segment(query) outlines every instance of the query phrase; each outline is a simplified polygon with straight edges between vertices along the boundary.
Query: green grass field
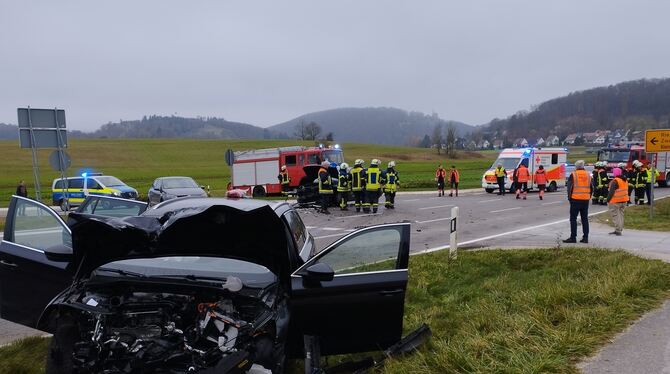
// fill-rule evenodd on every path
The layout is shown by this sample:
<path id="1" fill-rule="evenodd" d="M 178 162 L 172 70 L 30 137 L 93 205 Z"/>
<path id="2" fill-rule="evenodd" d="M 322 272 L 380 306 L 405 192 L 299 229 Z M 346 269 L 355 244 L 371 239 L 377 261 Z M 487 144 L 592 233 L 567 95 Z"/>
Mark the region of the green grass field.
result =
<path id="1" fill-rule="evenodd" d="M 313 143 L 290 140 L 275 140 L 269 141 L 247 140 L 144 139 L 71 139 L 68 152 L 72 159 L 72 166 L 68 171 L 68 176 L 77 175 L 81 169 L 91 169 L 116 176 L 137 189 L 143 198 L 154 178 L 162 176 L 183 175 L 193 177 L 199 184 L 211 186 L 213 196 L 222 196 L 230 179 L 230 170 L 223 159 L 226 149 L 243 150 L 301 144 L 309 146 Z M 384 167 L 389 160 L 396 160 L 403 189 L 435 189 L 434 173 L 439 162 L 448 168 L 452 164 L 456 165 L 461 175 L 461 188 L 474 188 L 480 186 L 481 177 L 497 156 L 497 151 L 460 152 L 452 159 L 431 149 L 365 144 L 342 144 L 346 161 L 352 164 L 354 159 L 363 158 L 368 165 L 372 158 L 380 158 Z M 6 206 L 20 179 L 24 179 L 29 187 L 29 193 L 34 196 L 31 151 L 20 149 L 15 141 L 1 141 L 0 146 L 0 171 L 0 206 Z M 52 180 L 59 175 L 48 166 L 48 157 L 52 150 L 39 150 L 42 195 L 45 200 L 49 200 Z M 568 158 L 573 161 L 583 155 L 583 148 L 576 148 L 576 153 Z"/>
<path id="2" fill-rule="evenodd" d="M 623 252 L 580 248 L 576 249 L 461 251 L 457 260 L 449 261 L 447 251 L 411 257 L 410 272 L 404 324 L 407 333 L 425 322 L 434 331 L 431 340 L 414 354 L 387 362 L 382 373 L 530 373 L 540 372 L 577 373 L 575 363 L 592 354 L 642 314 L 660 305 L 670 291 L 670 265 L 659 261 L 643 259 Z M 46 352 L 46 340 L 31 339 L 0 349 L 0 373 L 42 373 Z M 300 373 L 300 362 L 293 362 L 290 372 Z M 329 362 L 334 363 L 339 359 L 331 358 Z"/>
<path id="3" fill-rule="evenodd" d="M 670 232 L 670 199 L 665 199 L 655 201 L 653 218 L 650 219 L 649 212 L 650 210 L 648 205 L 630 206 L 625 209 L 624 218 L 624 228 L 629 229 Z M 612 225 L 611 217 L 609 213 L 605 213 L 597 216 L 598 221 L 605 224 Z"/>

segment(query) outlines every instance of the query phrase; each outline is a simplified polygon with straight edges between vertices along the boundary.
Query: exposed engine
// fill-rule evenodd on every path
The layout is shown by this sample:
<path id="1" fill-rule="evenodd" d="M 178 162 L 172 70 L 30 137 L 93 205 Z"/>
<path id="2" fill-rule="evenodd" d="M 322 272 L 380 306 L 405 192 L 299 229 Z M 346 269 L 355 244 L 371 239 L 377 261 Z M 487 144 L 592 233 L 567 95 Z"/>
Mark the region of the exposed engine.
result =
<path id="1" fill-rule="evenodd" d="M 82 296 L 78 303 L 84 309 L 77 319 L 80 340 L 74 343 L 73 356 L 75 372 L 87 373 L 227 373 L 246 372 L 254 366 L 254 372 L 270 372 L 253 362 L 272 362 L 272 358 L 258 356 L 268 353 L 255 349 L 259 339 L 274 339 L 273 314 L 267 306 L 259 300 L 237 295 L 214 296 L 208 291 L 209 297 L 200 294 L 143 292 L 130 290 L 121 295 L 117 293 L 107 294 L 103 291 L 88 292 Z"/>

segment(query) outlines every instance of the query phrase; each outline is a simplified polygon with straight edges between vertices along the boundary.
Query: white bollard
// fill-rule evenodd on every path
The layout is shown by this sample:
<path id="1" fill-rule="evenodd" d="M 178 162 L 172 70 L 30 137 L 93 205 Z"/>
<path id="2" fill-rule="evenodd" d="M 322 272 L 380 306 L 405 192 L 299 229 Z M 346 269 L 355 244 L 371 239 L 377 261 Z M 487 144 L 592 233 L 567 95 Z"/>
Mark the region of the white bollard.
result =
<path id="1" fill-rule="evenodd" d="M 450 239 L 449 256 L 452 260 L 457 258 L 457 232 L 458 212 L 459 208 L 454 206 L 451 210 L 450 231 Z"/>

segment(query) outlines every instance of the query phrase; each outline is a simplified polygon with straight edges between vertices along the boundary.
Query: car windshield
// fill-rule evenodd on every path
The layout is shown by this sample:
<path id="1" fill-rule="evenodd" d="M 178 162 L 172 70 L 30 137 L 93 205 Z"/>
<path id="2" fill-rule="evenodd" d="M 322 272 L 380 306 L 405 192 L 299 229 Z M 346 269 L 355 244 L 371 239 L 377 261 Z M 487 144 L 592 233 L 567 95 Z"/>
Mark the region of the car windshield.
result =
<path id="1" fill-rule="evenodd" d="M 200 188 L 197 184 L 193 179 L 189 178 L 167 178 L 163 180 L 163 188 L 167 189 L 182 188 Z"/>
<path id="2" fill-rule="evenodd" d="M 629 159 L 630 151 L 626 150 L 604 150 L 598 153 L 598 161 L 617 162 L 627 162 Z"/>
<path id="3" fill-rule="evenodd" d="M 491 168 L 495 168 L 500 164 L 507 170 L 511 170 L 516 168 L 519 164 L 520 158 L 501 158 L 503 157 L 499 158 L 493 163 Z"/>
<path id="4" fill-rule="evenodd" d="M 333 162 L 337 163 L 338 165 L 344 162 L 343 156 L 341 150 L 332 150 L 328 151 L 323 151 L 324 160 L 328 161 L 332 163 Z"/>
<path id="5" fill-rule="evenodd" d="M 265 287 L 276 281 L 276 276 L 263 266 L 240 260 L 225 258 L 189 256 L 183 257 L 173 257 L 145 258 L 116 261 L 102 266 L 97 270 L 103 272 L 107 269 L 118 270 L 132 274 L 139 274 L 145 277 L 200 277 L 215 278 L 224 280 L 229 276 L 234 276 L 241 279 L 245 287 Z"/>
<path id="6" fill-rule="evenodd" d="M 126 184 L 117 178 L 112 176 L 98 176 L 94 178 L 102 184 L 107 187 L 124 186 Z"/>

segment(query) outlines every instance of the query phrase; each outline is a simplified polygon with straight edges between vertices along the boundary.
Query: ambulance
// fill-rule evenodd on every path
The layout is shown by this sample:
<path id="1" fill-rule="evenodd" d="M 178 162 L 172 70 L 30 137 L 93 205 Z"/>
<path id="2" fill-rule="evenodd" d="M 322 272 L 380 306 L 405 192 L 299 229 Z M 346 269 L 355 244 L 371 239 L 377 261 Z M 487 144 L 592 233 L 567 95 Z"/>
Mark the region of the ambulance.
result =
<path id="1" fill-rule="evenodd" d="M 534 180 L 534 175 L 539 166 L 543 165 L 547 178 L 547 191 L 551 192 L 566 186 L 566 176 L 567 148 L 541 148 L 528 147 L 524 148 L 509 148 L 503 149 L 497 159 L 492 165 L 484 174 L 482 178 L 482 186 L 486 192 L 491 193 L 498 190 L 497 180 L 495 174 L 495 170 L 498 164 L 501 164 L 508 174 L 505 180 L 505 189 L 511 191 L 513 180 L 513 172 L 520 164 L 524 164 L 528 168 L 531 175 L 531 181 L 527 184 L 530 190 L 537 189 L 537 185 Z"/>

